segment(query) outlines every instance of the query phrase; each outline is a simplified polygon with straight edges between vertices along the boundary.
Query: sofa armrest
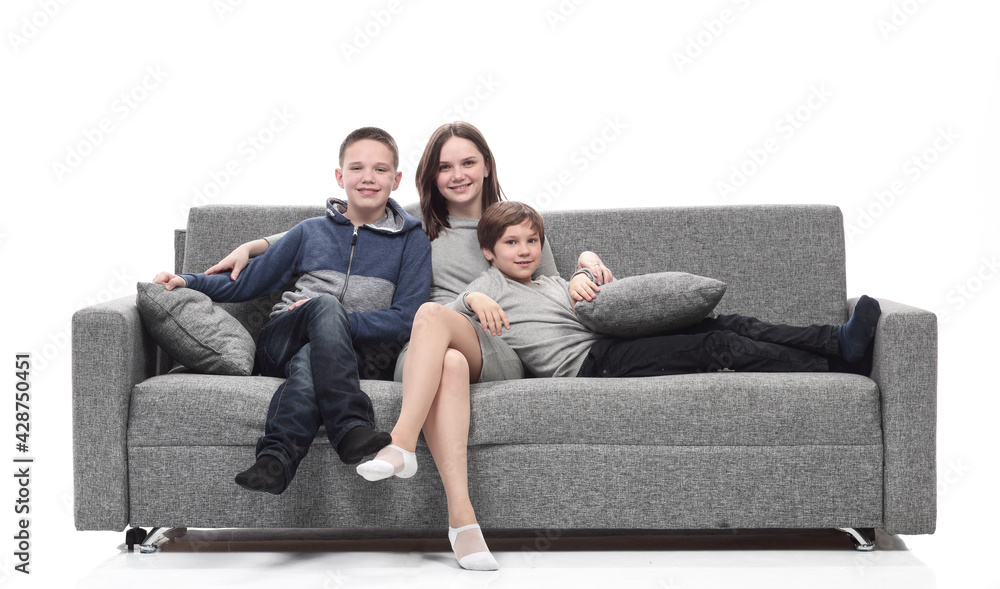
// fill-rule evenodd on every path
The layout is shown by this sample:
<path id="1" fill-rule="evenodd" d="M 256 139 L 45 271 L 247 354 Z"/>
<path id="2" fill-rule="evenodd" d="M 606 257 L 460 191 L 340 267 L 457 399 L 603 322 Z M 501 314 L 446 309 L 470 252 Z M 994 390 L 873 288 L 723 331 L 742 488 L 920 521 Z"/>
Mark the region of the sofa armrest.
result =
<path id="1" fill-rule="evenodd" d="M 120 531 L 128 524 L 129 510 L 127 457 L 127 434 L 131 394 L 135 385 L 154 374 L 156 362 L 156 346 L 144 328 L 133 297 L 119 299 L 81 309 L 72 317 L 72 355 L 74 498 L 75 526 L 81 530 L 109 530 Z"/>
<path id="2" fill-rule="evenodd" d="M 872 378 L 879 386 L 883 424 L 884 467 L 883 514 L 885 531 L 895 534 L 928 534 L 934 532 L 936 523 L 936 416 L 937 394 L 937 316 L 931 312 L 888 300 L 879 299 L 882 312 L 875 337 Z M 849 301 L 852 310 L 857 299 Z"/>

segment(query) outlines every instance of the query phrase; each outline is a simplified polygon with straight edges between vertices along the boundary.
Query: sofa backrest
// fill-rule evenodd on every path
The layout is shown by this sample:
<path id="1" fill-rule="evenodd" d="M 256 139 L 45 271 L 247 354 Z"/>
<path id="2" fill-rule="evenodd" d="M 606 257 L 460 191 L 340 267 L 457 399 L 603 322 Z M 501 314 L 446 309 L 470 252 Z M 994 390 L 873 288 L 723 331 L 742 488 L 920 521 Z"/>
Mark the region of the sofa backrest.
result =
<path id="1" fill-rule="evenodd" d="M 187 229 L 175 235 L 175 264 L 180 272 L 201 273 L 222 259 L 241 243 L 286 231 L 303 220 L 325 214 L 324 206 L 238 205 L 207 205 L 190 208 Z M 282 294 L 278 292 L 269 296 L 243 303 L 220 303 L 222 307 L 239 320 L 255 339 L 260 329 L 269 318 L 270 310 Z"/>
<path id="2" fill-rule="evenodd" d="M 562 276 L 573 273 L 580 250 L 596 251 L 618 277 L 665 271 L 682 271 L 726 281 L 728 290 L 716 310 L 721 313 L 737 313 L 754 316 L 767 321 L 801 325 L 842 322 L 847 318 L 844 228 L 840 208 L 826 205 L 744 205 L 734 206 L 639 208 L 596 210 L 554 211 L 545 213 L 546 234 Z"/>
<path id="3" fill-rule="evenodd" d="M 618 277 L 663 271 L 683 271 L 723 280 L 729 287 L 717 311 L 752 315 L 768 321 L 793 324 L 840 323 L 846 319 L 846 281 L 843 219 L 839 207 L 822 205 L 747 205 L 735 206 L 639 208 L 544 212 L 546 231 L 560 273 L 567 278 L 573 273 L 578 255 L 584 249 L 597 252 Z M 211 205 L 191 208 L 187 228 L 175 236 L 177 271 L 202 272 L 244 242 L 286 230 L 304 219 L 325 214 L 322 206 Z M 254 302 L 223 305 L 256 337 L 279 293 Z M 413 204 L 406 209 L 416 212 Z"/>

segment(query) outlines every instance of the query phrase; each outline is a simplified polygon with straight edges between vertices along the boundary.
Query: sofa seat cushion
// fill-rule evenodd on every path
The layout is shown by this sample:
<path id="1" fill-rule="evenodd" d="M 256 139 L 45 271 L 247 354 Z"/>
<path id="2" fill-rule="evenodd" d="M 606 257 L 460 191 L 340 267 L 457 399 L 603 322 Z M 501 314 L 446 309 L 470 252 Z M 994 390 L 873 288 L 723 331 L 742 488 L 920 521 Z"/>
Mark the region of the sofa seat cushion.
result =
<path id="1" fill-rule="evenodd" d="M 860 445 L 881 445 L 881 422 L 878 387 L 870 379 L 848 374 L 777 373 L 720 373 L 625 379 L 532 379 L 473 385 L 470 445 L 571 444 L 709 446 Z M 136 386 L 133 392 L 128 438 L 130 446 L 253 446 L 261 435 L 270 398 L 283 379 L 189 374 L 170 374 L 151 378 Z M 401 385 L 395 382 L 362 380 L 362 387 L 374 401 L 377 428 L 391 430 L 401 407 Z M 322 428 L 315 444 L 327 444 Z"/>
<path id="2" fill-rule="evenodd" d="M 264 422 L 271 398 L 284 379 L 259 376 L 242 377 L 185 373 L 173 373 L 150 378 L 133 388 L 128 434 L 129 446 L 199 446 L 254 445 L 263 433 Z M 398 416 L 401 405 L 401 384 L 389 381 L 362 380 L 362 388 L 373 399 L 377 426 L 389 431 Z M 321 427 L 314 444 L 327 444 L 324 431 Z"/>
<path id="3" fill-rule="evenodd" d="M 707 446 L 856 445 L 881 444 L 881 420 L 878 385 L 866 377 L 834 373 L 719 373 L 639 378 L 603 379 L 531 379 L 476 385 L 472 398 L 473 416 L 470 434 L 472 444 L 523 444 L 530 443 Z"/>

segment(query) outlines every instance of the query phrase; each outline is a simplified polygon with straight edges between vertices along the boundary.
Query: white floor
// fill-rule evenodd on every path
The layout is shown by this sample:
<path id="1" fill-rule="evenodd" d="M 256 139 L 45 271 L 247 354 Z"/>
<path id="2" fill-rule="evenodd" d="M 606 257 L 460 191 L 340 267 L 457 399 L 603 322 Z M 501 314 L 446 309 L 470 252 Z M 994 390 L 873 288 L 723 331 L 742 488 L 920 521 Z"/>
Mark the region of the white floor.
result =
<path id="1" fill-rule="evenodd" d="M 64 551 L 57 567 L 42 565 L 42 576 L 32 575 L 30 581 L 58 580 L 60 585 L 82 588 L 120 587 L 134 584 L 153 586 L 269 588 L 434 587 L 647 587 L 657 589 L 690 588 L 824 587 L 936 588 L 963 587 L 1000 588 L 1000 575 L 990 559 L 996 549 L 983 542 L 942 546 L 939 535 L 914 537 L 879 536 L 875 552 L 864 553 L 853 550 L 849 542 L 826 549 L 788 550 L 763 550 L 748 544 L 745 549 L 626 551 L 507 550 L 494 552 L 502 570 L 488 573 L 466 571 L 459 569 L 450 552 L 348 551 L 291 550 L 277 542 L 270 551 L 178 551 L 168 548 L 152 554 L 117 550 L 124 534 L 96 532 L 76 532 L 74 548 Z M 13 579 L 15 587 L 30 580 L 8 575 L 0 580 L 0 587 Z"/>
<path id="2" fill-rule="evenodd" d="M 125 554 L 112 557 L 78 580 L 77 587 L 102 588 L 155 580 L 155 586 L 190 585 L 221 587 L 321 587 L 326 588 L 375 587 L 620 587 L 682 588 L 689 587 L 751 588 L 776 586 L 779 581 L 788 587 L 840 587 L 858 585 L 869 587 L 929 588 L 938 587 L 934 571 L 908 551 L 861 554 L 848 551 L 748 551 L 726 552 L 703 551 L 695 552 L 560 552 L 533 554 L 497 553 L 502 570 L 488 573 L 459 570 L 450 553 L 245 553 Z"/>

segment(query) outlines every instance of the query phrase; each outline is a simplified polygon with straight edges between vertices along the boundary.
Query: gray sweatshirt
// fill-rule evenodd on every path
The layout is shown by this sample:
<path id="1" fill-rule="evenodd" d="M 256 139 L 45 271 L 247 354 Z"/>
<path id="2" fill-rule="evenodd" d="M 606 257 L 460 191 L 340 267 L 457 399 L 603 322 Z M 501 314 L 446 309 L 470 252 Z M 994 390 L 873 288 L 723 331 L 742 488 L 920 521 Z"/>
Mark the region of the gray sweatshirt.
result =
<path id="1" fill-rule="evenodd" d="M 459 293 L 466 291 L 469 284 L 491 267 L 481 252 L 477 236 L 478 219 L 447 217 L 451 228 L 443 228 L 436 239 L 431 242 L 431 253 L 433 272 L 430 301 L 448 306 Z M 540 265 L 535 275 L 560 276 L 547 240 L 543 247 Z"/>
<path id="2" fill-rule="evenodd" d="M 509 330 L 503 329 L 502 337 L 517 354 L 527 369 L 537 377 L 576 377 L 591 346 L 600 336 L 589 330 L 580 323 L 573 309 L 567 281 L 559 277 L 540 276 L 531 284 L 524 284 L 508 279 L 497 269 L 491 268 L 474 281 L 447 306 L 474 319 L 475 315 L 465 302 L 465 295 L 471 292 L 479 292 L 488 295 L 502 307 L 511 325 Z"/>

